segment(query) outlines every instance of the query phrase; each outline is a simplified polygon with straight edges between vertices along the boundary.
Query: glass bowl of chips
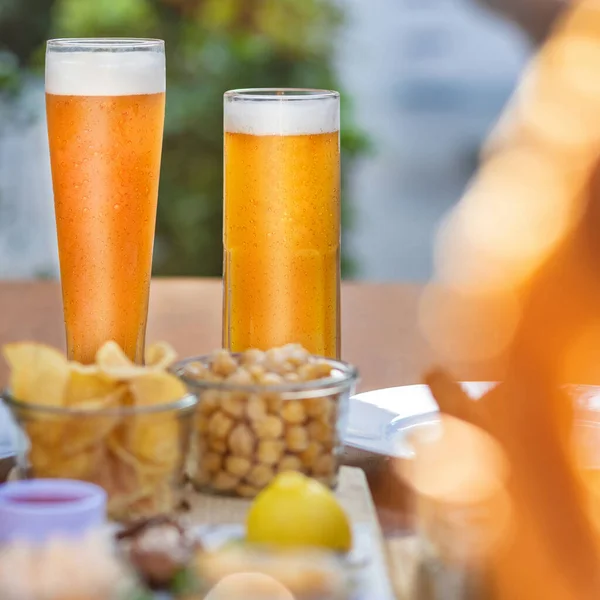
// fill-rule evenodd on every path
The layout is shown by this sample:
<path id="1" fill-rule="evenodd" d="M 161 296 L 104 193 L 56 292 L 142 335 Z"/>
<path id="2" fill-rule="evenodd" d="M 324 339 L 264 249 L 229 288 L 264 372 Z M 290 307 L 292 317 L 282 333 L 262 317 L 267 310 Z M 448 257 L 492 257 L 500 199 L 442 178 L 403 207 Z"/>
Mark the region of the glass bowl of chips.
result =
<path id="1" fill-rule="evenodd" d="M 95 365 L 84 365 L 68 361 L 60 352 L 48 347 L 31 344 L 14 344 L 4 347 L 4 354 L 11 369 L 10 386 L 2 396 L 21 432 L 17 445 L 17 476 L 23 478 L 63 478 L 84 480 L 101 486 L 107 491 L 109 517 L 120 522 L 171 512 L 179 506 L 185 481 L 185 468 L 190 446 L 197 400 L 176 377 L 165 370 L 171 360 L 161 360 L 157 354 L 144 366 L 133 365 L 115 344 L 110 343 L 99 350 Z"/>
<path id="2" fill-rule="evenodd" d="M 292 344 L 263 352 L 257 349 L 234 354 L 224 350 L 177 363 L 172 369 L 199 399 L 192 452 L 196 455 L 196 471 L 189 474 L 197 489 L 226 495 L 253 497 L 271 482 L 277 474 L 286 471 L 299 471 L 331 487 L 336 485 L 343 437 L 346 428 L 349 398 L 354 391 L 358 376 L 357 370 L 349 364 L 312 355 L 300 345 Z"/>

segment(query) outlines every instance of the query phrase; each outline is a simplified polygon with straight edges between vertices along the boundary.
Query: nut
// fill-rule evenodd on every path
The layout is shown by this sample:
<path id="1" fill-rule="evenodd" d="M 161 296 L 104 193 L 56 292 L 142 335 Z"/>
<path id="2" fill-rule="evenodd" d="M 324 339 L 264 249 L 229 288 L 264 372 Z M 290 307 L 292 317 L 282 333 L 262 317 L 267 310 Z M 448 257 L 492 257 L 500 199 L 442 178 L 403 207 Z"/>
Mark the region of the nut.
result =
<path id="1" fill-rule="evenodd" d="M 251 470 L 252 464 L 250 460 L 246 458 L 237 456 L 230 456 L 225 459 L 225 468 L 227 472 L 239 478 L 243 477 Z"/>
<path id="2" fill-rule="evenodd" d="M 308 433 L 311 439 L 313 439 L 325 445 L 329 445 L 332 443 L 334 435 L 332 426 L 319 420 L 313 420 L 308 423 L 307 428 Z"/>
<path id="3" fill-rule="evenodd" d="M 283 378 L 278 374 L 273 372 L 269 372 L 265 371 L 263 375 L 258 382 L 262 385 L 281 385 L 283 382 Z"/>
<path id="4" fill-rule="evenodd" d="M 263 419 L 252 422 L 252 426 L 256 434 L 259 439 L 275 439 L 282 436 L 284 429 L 284 425 L 281 419 L 273 415 L 269 415 Z"/>
<path id="5" fill-rule="evenodd" d="M 260 383 L 266 372 L 264 366 L 261 364 L 253 364 L 246 367 L 248 371 L 252 377 L 255 383 Z"/>
<path id="6" fill-rule="evenodd" d="M 233 455 L 245 457 L 251 457 L 254 451 L 255 439 L 253 433 L 247 425 L 243 424 L 238 424 L 232 431 L 229 437 L 229 447 Z"/>
<path id="7" fill-rule="evenodd" d="M 316 398 L 308 398 L 304 400 L 304 405 L 306 413 L 309 417 L 319 418 L 326 412 L 327 408 L 327 398 L 318 397 Z"/>
<path id="8" fill-rule="evenodd" d="M 247 369 L 242 366 L 232 373 L 226 378 L 226 382 L 230 384 L 237 385 L 251 385 L 254 383 L 252 375 L 248 371 Z"/>
<path id="9" fill-rule="evenodd" d="M 305 450 L 301 452 L 299 456 L 302 463 L 305 467 L 309 468 L 313 468 L 314 464 L 318 457 L 322 455 L 324 451 L 323 445 L 312 439 Z"/>
<path id="10" fill-rule="evenodd" d="M 219 350 L 212 354 L 211 365 L 211 369 L 213 373 L 225 377 L 235 372 L 238 366 L 236 361 L 227 350 Z"/>
<path id="11" fill-rule="evenodd" d="M 279 461 L 284 451 L 285 446 L 283 440 L 264 440 L 259 442 L 257 453 L 257 457 L 260 462 L 269 465 L 274 465 Z"/>
<path id="12" fill-rule="evenodd" d="M 265 358 L 264 365 L 267 370 L 281 375 L 294 370 L 294 365 L 286 359 L 288 354 L 284 346 L 281 348 L 272 348 L 265 353 Z"/>
<path id="13" fill-rule="evenodd" d="M 251 366 L 260 365 L 264 362 L 265 358 L 265 354 L 263 351 L 256 349 L 250 349 L 242 353 L 240 363 L 246 367 Z"/>
<path id="14" fill-rule="evenodd" d="M 227 414 L 235 419 L 239 419 L 243 416 L 245 409 L 245 405 L 243 399 L 239 397 L 232 394 L 228 394 L 224 393 L 222 396 L 221 405 L 222 408 Z"/>
<path id="15" fill-rule="evenodd" d="M 291 454 L 288 454 L 282 457 L 277 467 L 279 473 L 287 471 L 303 471 L 303 464 L 299 457 Z"/>
<path id="16" fill-rule="evenodd" d="M 273 470 L 270 466 L 263 464 L 256 464 L 251 470 L 245 478 L 248 483 L 258 488 L 262 488 L 268 484 L 274 477 L 275 474 Z"/>
<path id="17" fill-rule="evenodd" d="M 288 400 L 283 403 L 281 410 L 281 415 L 284 421 L 293 424 L 300 424 L 304 422 L 306 418 L 306 413 L 302 401 L 298 400 Z"/>
<path id="18" fill-rule="evenodd" d="M 201 414 L 210 415 L 218 408 L 219 404 L 219 392 L 215 390 L 206 390 L 201 393 L 199 399 L 198 409 Z"/>
<path id="19" fill-rule="evenodd" d="M 184 372 L 185 376 L 193 379 L 200 380 L 204 380 L 209 370 L 202 362 L 195 361 L 188 363 L 185 367 Z"/>
<path id="20" fill-rule="evenodd" d="M 307 429 L 301 426 L 292 426 L 286 431 L 285 438 L 286 444 L 288 449 L 293 452 L 299 452 L 303 451 L 308 447 L 309 441 L 309 437 Z"/>
<path id="21" fill-rule="evenodd" d="M 284 402 L 279 394 L 275 393 L 268 393 L 263 396 L 266 402 L 268 411 L 272 414 L 279 415 Z"/>
<path id="22" fill-rule="evenodd" d="M 297 371 L 300 377 L 304 381 L 310 381 L 318 379 L 331 377 L 332 366 L 325 361 L 320 360 L 312 363 L 306 363 L 300 366 Z"/>
<path id="23" fill-rule="evenodd" d="M 305 364 L 310 358 L 310 353 L 304 348 L 299 344 L 289 344 L 283 347 L 287 354 L 287 360 L 295 366 L 299 366 Z"/>
<path id="24" fill-rule="evenodd" d="M 266 416 L 267 412 L 267 404 L 264 398 L 257 394 L 252 394 L 248 396 L 246 406 L 246 413 L 248 417 L 251 421 L 262 419 Z"/>
<path id="25" fill-rule="evenodd" d="M 216 411 L 211 417 L 208 425 L 209 431 L 209 436 L 214 439 L 225 439 L 231 430 L 234 424 L 233 419 L 221 411 Z"/>

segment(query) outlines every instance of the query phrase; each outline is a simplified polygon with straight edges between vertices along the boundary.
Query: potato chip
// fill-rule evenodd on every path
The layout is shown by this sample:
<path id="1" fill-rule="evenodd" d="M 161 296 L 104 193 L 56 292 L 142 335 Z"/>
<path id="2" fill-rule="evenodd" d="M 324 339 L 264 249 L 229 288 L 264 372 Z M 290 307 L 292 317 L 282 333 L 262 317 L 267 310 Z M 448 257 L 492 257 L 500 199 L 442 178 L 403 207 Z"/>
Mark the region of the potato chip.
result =
<path id="1" fill-rule="evenodd" d="M 39 445 L 33 445 L 29 453 L 28 459 L 32 476 L 38 478 L 63 478 L 89 480 L 93 474 L 102 458 L 103 450 L 103 445 L 96 445 L 70 456 L 66 456 L 60 447 L 49 448 Z"/>
<path id="2" fill-rule="evenodd" d="M 72 407 L 92 400 L 96 401 L 101 398 L 111 395 L 115 390 L 118 384 L 115 380 L 108 378 L 94 365 L 84 365 L 74 362 L 69 362 L 69 369 L 70 373 L 66 389 L 65 405 Z M 114 406 L 114 401 L 109 403 Z"/>
<path id="3" fill-rule="evenodd" d="M 116 459 L 126 464 L 130 468 L 139 473 L 148 467 L 142 465 L 138 459 L 127 449 L 124 440 L 127 436 L 127 431 L 121 425 L 106 441 L 107 447 Z M 151 466 L 148 468 L 158 471 L 163 471 L 155 466 Z"/>
<path id="4" fill-rule="evenodd" d="M 177 354 L 172 346 L 165 342 L 159 342 L 153 344 L 147 348 L 145 356 L 145 362 L 147 367 L 166 370 L 177 360 Z"/>
<path id="5" fill-rule="evenodd" d="M 11 392 L 17 400 L 30 403 L 49 406 L 60 406 L 64 405 L 65 391 L 69 377 L 68 363 L 65 357 L 58 351 L 48 346 L 36 343 L 25 342 L 4 345 L 3 352 L 11 370 L 9 384 Z"/>
<path id="6" fill-rule="evenodd" d="M 145 467 L 152 467 L 162 471 L 170 471 L 179 463 L 181 453 L 179 424 L 175 416 L 153 415 L 154 418 L 139 417 L 131 421 L 121 435 L 122 448 L 141 469 Z"/>
<path id="7" fill-rule="evenodd" d="M 122 460 L 120 456 L 108 449 L 105 453 L 103 460 L 99 462 L 93 476 L 90 480 L 105 489 L 108 494 L 108 511 L 112 518 L 121 519 L 130 519 L 136 516 L 132 510 L 134 504 L 145 497 L 152 495 L 152 490 L 143 485 L 139 473 L 134 466 Z M 149 512 L 145 515 L 157 514 Z"/>
<path id="8" fill-rule="evenodd" d="M 187 393 L 187 387 L 177 377 L 164 371 L 154 371 L 146 369 L 143 376 L 138 377 L 130 381 L 129 388 L 136 405 L 141 406 L 159 405 L 175 401 L 184 397 Z"/>
<path id="9" fill-rule="evenodd" d="M 99 368 L 118 368 L 122 367 L 126 368 L 134 365 L 132 361 L 127 357 L 119 345 L 113 341 L 108 341 L 99 348 L 96 354 L 96 363 Z"/>
<path id="10" fill-rule="evenodd" d="M 96 353 L 96 363 L 100 372 L 110 379 L 117 381 L 126 381 L 145 374 L 149 370 L 144 367 L 136 365 L 127 357 L 116 342 L 110 341 L 104 344 Z"/>
<path id="11" fill-rule="evenodd" d="M 31 446 L 40 446 L 44 448 L 51 449 L 59 447 L 62 441 L 65 427 L 65 417 L 61 415 L 48 415 L 41 419 L 34 419 L 23 421 L 21 425 L 30 442 Z"/>
<path id="12" fill-rule="evenodd" d="M 85 411 L 90 414 L 78 414 L 71 417 L 65 417 L 63 437 L 61 444 L 65 456 L 70 456 L 96 445 L 101 444 L 114 428 L 119 424 L 120 418 L 116 415 L 107 415 L 100 412 L 107 409 L 118 407 L 121 399 L 127 391 L 127 386 L 122 384 L 114 391 L 105 397 L 88 400 L 77 405 L 77 409 Z"/>

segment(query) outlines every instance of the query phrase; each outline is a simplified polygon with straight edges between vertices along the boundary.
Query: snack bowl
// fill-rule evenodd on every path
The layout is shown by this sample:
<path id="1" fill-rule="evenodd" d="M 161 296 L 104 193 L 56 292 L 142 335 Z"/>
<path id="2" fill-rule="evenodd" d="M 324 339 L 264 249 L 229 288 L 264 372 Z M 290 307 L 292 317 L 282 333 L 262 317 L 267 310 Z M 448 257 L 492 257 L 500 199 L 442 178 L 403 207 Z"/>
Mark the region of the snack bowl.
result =
<path id="1" fill-rule="evenodd" d="M 354 391 L 358 376 L 357 369 L 347 363 L 311 355 L 300 346 L 290 345 L 263 352 L 255 349 L 235 354 L 224 350 L 208 355 L 190 358 L 173 365 L 172 370 L 198 398 L 192 449 L 197 458 L 191 479 L 199 490 L 227 495 L 253 497 L 271 482 L 278 472 L 299 471 L 332 487 L 336 486 L 343 437 L 347 422 L 349 398 Z"/>
<path id="2" fill-rule="evenodd" d="M 107 510 L 110 518 L 121 522 L 173 511 L 179 505 L 185 481 L 185 464 L 190 445 L 197 399 L 191 393 L 168 403 L 144 405 L 111 404 L 110 399 L 98 403 L 90 402 L 73 407 L 36 404 L 20 401 L 6 391 L 1 396 L 17 424 L 21 435 L 17 435 L 17 478 L 72 479 L 87 481 L 103 488 L 108 496 Z"/>

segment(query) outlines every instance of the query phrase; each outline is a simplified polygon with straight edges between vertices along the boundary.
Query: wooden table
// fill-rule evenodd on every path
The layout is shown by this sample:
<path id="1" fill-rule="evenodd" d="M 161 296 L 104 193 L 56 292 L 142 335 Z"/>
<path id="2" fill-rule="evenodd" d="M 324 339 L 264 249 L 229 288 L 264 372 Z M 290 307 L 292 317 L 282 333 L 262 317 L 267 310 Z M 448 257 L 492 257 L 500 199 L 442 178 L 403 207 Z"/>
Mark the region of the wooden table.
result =
<path id="1" fill-rule="evenodd" d="M 359 367 L 361 375 L 360 391 L 418 382 L 423 371 L 432 361 L 431 353 L 419 332 L 417 321 L 418 303 L 421 287 L 412 285 L 392 284 L 344 283 L 342 297 L 342 336 L 343 358 Z M 165 340 L 173 344 L 182 357 L 210 352 L 221 345 L 221 281 L 201 279 L 155 279 L 152 284 L 147 341 Z M 0 342 L 30 339 L 64 347 L 64 336 L 60 288 L 56 282 L 0 282 Z M 385 536 L 393 559 L 402 556 L 397 539 L 409 530 L 410 496 L 394 473 L 389 459 L 348 449 L 344 462 L 365 468 Z M 0 367 L 0 386 L 6 383 L 6 368 L 3 363 Z"/>

